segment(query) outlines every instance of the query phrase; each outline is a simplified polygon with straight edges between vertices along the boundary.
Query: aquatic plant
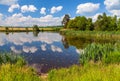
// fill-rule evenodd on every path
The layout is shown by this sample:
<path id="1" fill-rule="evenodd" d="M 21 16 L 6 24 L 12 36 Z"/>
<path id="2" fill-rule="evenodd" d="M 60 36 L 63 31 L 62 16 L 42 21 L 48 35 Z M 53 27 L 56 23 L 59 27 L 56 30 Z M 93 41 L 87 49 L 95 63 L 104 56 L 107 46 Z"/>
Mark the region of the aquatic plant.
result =
<path id="1" fill-rule="evenodd" d="M 83 64 L 89 63 L 89 61 L 97 62 L 101 62 L 106 64 L 113 63 L 120 63 L 120 45 L 117 44 L 119 43 L 113 44 L 110 43 L 106 44 L 108 43 L 104 44 L 99 44 L 94 43 L 90 44 L 85 48 L 83 53 L 81 53 L 80 58 L 80 63 Z"/>

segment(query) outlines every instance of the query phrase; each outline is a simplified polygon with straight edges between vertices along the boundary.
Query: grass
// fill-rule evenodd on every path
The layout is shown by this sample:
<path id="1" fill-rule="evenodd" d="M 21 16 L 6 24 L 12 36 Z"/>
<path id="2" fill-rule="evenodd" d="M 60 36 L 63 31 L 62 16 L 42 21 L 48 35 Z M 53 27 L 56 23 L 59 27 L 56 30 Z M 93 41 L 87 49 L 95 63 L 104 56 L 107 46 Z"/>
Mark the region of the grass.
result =
<path id="1" fill-rule="evenodd" d="M 89 62 L 90 61 L 98 62 L 102 62 L 104 64 L 108 64 L 113 63 L 117 64 L 120 63 L 120 44 L 117 43 L 113 44 L 110 43 L 106 44 L 108 43 L 104 44 L 98 44 L 94 43 L 89 45 L 83 50 L 85 51 L 81 53 L 80 58 L 80 62 L 81 64 L 85 64 Z"/>
<path id="2" fill-rule="evenodd" d="M 17 55 L 9 53 L 0 53 L 0 81 L 41 81 L 41 80 L 40 76 L 37 75 L 35 71 L 31 68 L 27 66 L 23 58 Z"/>
<path id="3" fill-rule="evenodd" d="M 0 67 L 0 81 L 41 81 L 39 76 L 37 76 L 35 72 L 30 68 L 26 66 L 22 66 L 22 67 L 17 64 L 12 64 L 8 63 L 6 64 L 2 64 Z"/>
<path id="4" fill-rule="evenodd" d="M 86 31 L 72 30 L 62 30 L 60 31 L 62 35 L 69 36 L 74 36 L 85 37 L 92 38 L 90 37 L 94 38 L 93 37 L 100 39 L 120 39 L 120 31 Z"/>
<path id="5" fill-rule="evenodd" d="M 90 65 L 79 67 L 81 66 L 73 66 L 69 68 L 65 68 L 58 70 L 53 70 L 49 72 L 48 79 L 50 81 L 120 81 L 120 74 L 119 76 L 120 72 L 120 65 L 112 64 L 113 65 L 104 66 L 106 65 L 94 64 L 88 64 Z"/>
<path id="6" fill-rule="evenodd" d="M 111 43 L 107 44 L 98 44 L 94 43 L 89 45 L 88 45 L 81 54 L 80 59 L 81 66 L 77 66 L 75 65 L 69 68 L 64 68 L 57 70 L 55 69 L 50 71 L 48 75 L 48 81 L 120 81 L 120 45 L 118 43 L 112 44 Z"/>

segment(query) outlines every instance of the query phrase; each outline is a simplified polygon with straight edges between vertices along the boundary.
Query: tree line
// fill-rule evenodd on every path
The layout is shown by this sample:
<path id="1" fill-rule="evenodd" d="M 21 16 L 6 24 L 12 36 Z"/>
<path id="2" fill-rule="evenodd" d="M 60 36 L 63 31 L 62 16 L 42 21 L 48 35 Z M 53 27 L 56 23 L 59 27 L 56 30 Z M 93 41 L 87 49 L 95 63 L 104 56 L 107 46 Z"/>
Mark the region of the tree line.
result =
<path id="1" fill-rule="evenodd" d="M 84 16 L 77 16 L 73 19 L 70 19 L 70 17 L 67 13 L 64 17 L 62 23 L 64 26 L 64 28 L 71 29 L 80 30 L 84 31 L 87 30 L 94 31 L 92 30 L 103 31 L 115 31 L 120 30 L 120 17 L 118 20 L 116 15 L 114 16 L 107 16 L 106 13 L 102 13 L 104 14 L 98 16 L 96 21 L 94 23 L 92 19 L 93 18 L 87 18 Z"/>

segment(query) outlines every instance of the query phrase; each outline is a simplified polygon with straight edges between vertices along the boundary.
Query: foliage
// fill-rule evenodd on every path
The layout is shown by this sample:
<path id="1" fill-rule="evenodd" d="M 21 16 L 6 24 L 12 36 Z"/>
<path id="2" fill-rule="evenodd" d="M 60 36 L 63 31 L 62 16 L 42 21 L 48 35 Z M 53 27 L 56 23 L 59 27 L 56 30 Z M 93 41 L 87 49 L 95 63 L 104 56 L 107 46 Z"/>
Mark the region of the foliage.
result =
<path id="1" fill-rule="evenodd" d="M 8 63 L 6 64 L 2 64 L 0 67 L 0 81 L 42 81 L 40 79 L 35 73 L 32 69 L 26 66 L 21 66 L 23 67 L 18 66 L 18 64 L 12 64 Z"/>
<path id="2" fill-rule="evenodd" d="M 40 78 L 41 77 L 38 77 L 34 70 L 31 68 L 25 65 L 26 64 L 23 58 L 17 55 L 10 53 L 0 53 L 0 81 L 41 81 Z"/>
<path id="3" fill-rule="evenodd" d="M 20 65 L 25 65 L 25 62 L 22 57 L 19 56 L 11 53 L 0 53 L 0 64 L 4 64 L 9 63 L 14 64 L 18 62 Z"/>
<path id="4" fill-rule="evenodd" d="M 120 65 L 113 64 L 106 66 L 107 65 L 98 64 L 94 64 L 90 63 L 89 65 L 83 66 L 73 66 L 69 68 L 65 68 L 57 70 L 54 70 L 50 71 L 48 77 L 49 81 L 120 81 L 120 74 L 119 76 L 120 70 Z"/>
<path id="5" fill-rule="evenodd" d="M 33 26 L 33 31 L 39 31 L 39 27 L 36 25 Z"/>
<path id="6" fill-rule="evenodd" d="M 116 16 L 112 17 L 111 16 L 107 16 L 106 13 L 103 13 L 103 15 L 99 15 L 95 23 L 95 29 L 98 30 L 107 31 L 105 30 L 110 31 L 118 29 L 117 28 L 117 23 L 116 25 L 117 21 L 117 17 Z"/>
<path id="7" fill-rule="evenodd" d="M 65 14 L 64 19 L 63 17 L 62 23 L 64 26 L 64 28 L 67 28 L 68 23 L 70 19 L 70 16 L 67 14 Z"/>
<path id="8" fill-rule="evenodd" d="M 67 25 L 67 28 L 71 29 L 82 30 L 88 30 L 93 31 L 91 30 L 104 31 L 113 31 L 114 30 L 115 31 L 120 29 L 119 22 L 120 24 L 120 19 L 118 20 L 117 21 L 117 16 L 112 16 L 114 17 L 110 16 L 107 16 L 106 13 L 103 13 L 103 15 L 99 15 L 96 21 L 94 23 L 91 18 L 87 18 L 84 16 L 78 16 L 73 19 L 70 20 Z"/>
<path id="9" fill-rule="evenodd" d="M 117 23 L 117 30 L 120 30 L 120 17 Z"/>
<path id="10" fill-rule="evenodd" d="M 96 44 L 94 43 L 89 45 L 83 50 L 85 51 L 81 53 L 80 58 L 80 62 L 81 64 L 85 64 L 89 63 L 89 61 L 97 62 L 101 62 L 106 64 L 113 63 L 119 63 L 120 61 L 120 48 L 119 44 L 115 43 L 117 44 L 110 44 L 112 43 L 106 44 Z"/>

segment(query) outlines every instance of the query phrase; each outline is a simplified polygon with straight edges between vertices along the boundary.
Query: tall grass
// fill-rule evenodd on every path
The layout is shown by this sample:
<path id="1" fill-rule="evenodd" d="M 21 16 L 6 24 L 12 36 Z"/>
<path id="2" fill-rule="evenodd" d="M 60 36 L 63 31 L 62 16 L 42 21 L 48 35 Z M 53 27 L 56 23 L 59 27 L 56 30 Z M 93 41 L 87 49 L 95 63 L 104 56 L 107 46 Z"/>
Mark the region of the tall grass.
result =
<path id="1" fill-rule="evenodd" d="M 98 44 L 95 43 L 88 45 L 80 55 L 80 60 L 81 66 L 73 66 L 69 68 L 64 68 L 57 70 L 55 69 L 49 72 L 48 79 L 50 81 L 120 81 L 120 44 L 116 43 L 114 44 L 108 43 L 110 44 Z"/>
<path id="2" fill-rule="evenodd" d="M 80 66 L 73 66 L 69 68 L 65 68 L 58 70 L 53 70 L 49 72 L 48 79 L 50 81 L 120 81 L 120 65 L 113 64 L 111 65 L 106 66 L 104 65 L 91 64 L 87 66 L 78 67 Z"/>
<path id="3" fill-rule="evenodd" d="M 0 67 L 0 81 L 41 81 L 39 76 L 36 75 L 34 71 L 30 68 L 26 66 L 21 66 L 23 67 L 18 66 L 18 64 L 12 64 L 8 63 L 6 64 L 2 64 Z"/>
<path id="4" fill-rule="evenodd" d="M 120 31 L 86 31 L 72 30 L 62 30 L 59 32 L 63 35 L 68 36 L 75 36 L 88 37 L 95 37 L 99 39 L 112 39 L 112 38 L 116 39 L 120 39 Z"/>
<path id="5" fill-rule="evenodd" d="M 10 53 L 6 53 L 4 52 L 5 53 L 0 53 L 0 65 L 3 64 L 9 63 L 14 64 L 18 62 L 21 62 L 21 65 L 25 65 L 25 61 L 24 60 L 21 56 L 14 54 Z"/>
<path id="6" fill-rule="evenodd" d="M 120 44 L 116 44 L 118 43 L 114 44 L 109 43 L 107 44 L 96 44 L 94 43 L 89 45 L 83 50 L 85 51 L 81 53 L 80 58 L 80 63 L 83 64 L 89 63 L 89 61 L 97 62 L 101 62 L 105 64 L 114 63 L 118 63 L 116 64 L 120 63 Z"/>
<path id="7" fill-rule="evenodd" d="M 23 58 L 17 55 L 10 53 L 0 53 L 0 81 L 41 81 L 41 79 L 32 68 L 28 67 L 25 62 Z"/>

